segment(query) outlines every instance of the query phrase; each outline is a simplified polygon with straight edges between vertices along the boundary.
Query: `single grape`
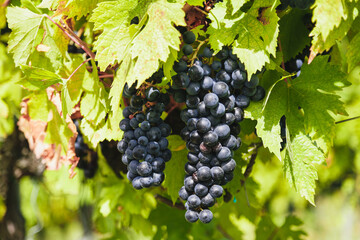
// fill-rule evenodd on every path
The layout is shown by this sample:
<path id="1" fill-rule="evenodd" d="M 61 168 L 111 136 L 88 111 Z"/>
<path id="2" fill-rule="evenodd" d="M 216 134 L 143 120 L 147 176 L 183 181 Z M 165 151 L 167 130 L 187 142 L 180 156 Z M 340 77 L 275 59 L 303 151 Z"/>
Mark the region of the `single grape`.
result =
<path id="1" fill-rule="evenodd" d="M 193 65 L 188 71 L 189 78 L 193 81 L 200 81 L 203 77 L 204 76 L 204 72 L 203 68 L 199 65 Z"/>
<path id="2" fill-rule="evenodd" d="M 207 76 L 205 76 L 201 82 L 201 85 L 202 89 L 207 90 L 211 90 L 213 86 L 214 82 L 214 81 L 211 77 Z"/>
<path id="3" fill-rule="evenodd" d="M 219 185 L 214 185 L 210 188 L 209 192 L 212 197 L 217 198 L 221 197 L 223 193 L 223 188 Z"/>
<path id="4" fill-rule="evenodd" d="M 198 214 L 196 211 L 188 210 L 187 210 L 185 214 L 185 218 L 188 222 L 193 223 L 197 221 L 199 219 Z"/>
<path id="5" fill-rule="evenodd" d="M 207 187 L 204 185 L 200 183 L 196 184 L 196 185 L 194 189 L 195 194 L 199 197 L 202 197 L 208 194 L 208 187 Z"/>
<path id="6" fill-rule="evenodd" d="M 209 167 L 204 167 L 206 166 L 199 168 L 197 172 L 197 176 L 200 181 L 206 181 L 210 179 L 211 179 L 211 172 Z"/>
<path id="7" fill-rule="evenodd" d="M 265 91 L 263 87 L 259 86 L 256 87 L 256 91 L 255 96 L 254 94 L 251 98 L 251 100 L 257 102 L 255 101 L 259 101 L 262 100 L 265 96 Z"/>
<path id="8" fill-rule="evenodd" d="M 152 177 L 153 181 L 153 185 L 156 186 L 162 185 L 160 184 L 164 181 L 165 177 L 164 173 L 160 172 L 162 173 L 153 173 Z"/>
<path id="9" fill-rule="evenodd" d="M 148 176 L 152 174 L 152 168 L 151 164 L 145 161 L 141 162 L 137 167 L 137 173 L 141 176 Z"/>
<path id="10" fill-rule="evenodd" d="M 196 95 L 200 92 L 201 88 L 200 83 L 196 82 L 191 82 L 186 89 L 186 93 L 190 95 Z"/>
<path id="11" fill-rule="evenodd" d="M 179 196 L 181 199 L 186 201 L 188 199 L 189 195 L 184 186 L 182 188 L 181 186 L 181 190 L 180 188 L 178 195 L 179 193 Z"/>
<path id="12" fill-rule="evenodd" d="M 193 194 L 189 196 L 187 200 L 188 205 L 190 208 L 191 209 L 195 209 L 199 207 L 200 207 L 201 201 L 201 200 L 197 195 Z"/>
<path id="13" fill-rule="evenodd" d="M 140 180 L 141 185 L 143 188 L 147 188 L 151 186 L 152 185 L 154 181 L 152 177 L 150 176 L 148 177 L 142 177 Z"/>
<path id="14" fill-rule="evenodd" d="M 228 85 L 231 81 L 231 75 L 229 75 L 226 71 L 222 70 L 220 70 L 216 75 L 216 79 L 217 81 L 221 81 L 227 83 Z"/>
<path id="15" fill-rule="evenodd" d="M 211 68 L 216 71 L 219 71 L 220 70 L 222 66 L 221 62 L 217 61 L 213 61 L 212 65 L 211 63 Z"/>
<path id="16" fill-rule="evenodd" d="M 147 153 L 147 151 L 145 147 L 140 145 L 137 145 L 133 150 L 133 157 L 138 160 L 143 159 L 144 159 Z"/>
<path id="17" fill-rule="evenodd" d="M 196 39 L 196 37 L 194 33 L 190 31 L 185 31 L 187 32 L 183 33 L 183 39 L 185 43 L 190 44 L 194 43 Z"/>
<path id="18" fill-rule="evenodd" d="M 214 52 L 214 51 L 207 47 L 206 46 L 203 50 L 203 53 L 204 57 L 209 58 L 211 58 Z"/>
<path id="19" fill-rule="evenodd" d="M 236 61 L 230 58 L 230 59 L 225 60 L 224 63 L 224 68 L 226 72 L 231 73 L 236 69 L 238 68 L 238 65 Z"/>
<path id="20" fill-rule="evenodd" d="M 157 159 L 156 157 L 152 163 L 151 162 L 152 167 L 152 171 L 156 173 L 160 173 L 164 171 L 165 167 L 165 162 L 161 157 L 157 157 Z"/>
<path id="21" fill-rule="evenodd" d="M 187 69 L 187 63 L 185 61 L 181 60 L 179 62 L 175 62 L 173 66 L 174 71 L 178 73 L 183 72 L 185 72 Z"/>
<path id="22" fill-rule="evenodd" d="M 237 107 L 244 108 L 248 107 L 250 103 L 250 98 L 244 95 L 238 95 L 237 97 L 236 95 L 235 103 Z"/>
<path id="23" fill-rule="evenodd" d="M 208 146 L 215 146 L 217 144 L 218 140 L 218 136 L 215 132 L 211 131 L 208 132 L 204 135 L 203 140 L 204 144 Z"/>
<path id="24" fill-rule="evenodd" d="M 209 108 L 215 108 L 219 103 L 219 98 L 216 94 L 212 93 L 207 93 L 204 97 L 204 102 L 206 107 Z"/>
<path id="25" fill-rule="evenodd" d="M 236 163 L 234 159 L 231 159 L 231 160 L 222 164 L 221 163 L 221 168 L 223 169 L 225 173 L 233 172 L 236 166 Z"/>
<path id="26" fill-rule="evenodd" d="M 218 136 L 220 140 L 222 139 L 226 139 L 230 134 L 230 127 L 228 125 L 224 124 L 220 124 L 215 127 L 214 131 Z"/>
<path id="27" fill-rule="evenodd" d="M 201 199 L 201 205 L 203 208 L 207 208 L 211 207 L 215 204 L 215 200 L 209 193 Z"/>
<path id="28" fill-rule="evenodd" d="M 182 49 L 182 50 L 184 54 L 184 55 L 188 55 L 192 54 L 193 50 L 193 47 L 191 45 L 185 44 Z"/>

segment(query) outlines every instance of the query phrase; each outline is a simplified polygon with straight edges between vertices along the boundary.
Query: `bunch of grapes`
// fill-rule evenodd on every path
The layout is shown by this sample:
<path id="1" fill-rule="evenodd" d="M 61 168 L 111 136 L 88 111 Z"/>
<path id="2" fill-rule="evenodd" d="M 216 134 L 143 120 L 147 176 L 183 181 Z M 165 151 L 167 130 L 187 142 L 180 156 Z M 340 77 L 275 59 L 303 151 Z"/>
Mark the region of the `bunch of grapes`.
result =
<path id="1" fill-rule="evenodd" d="M 236 163 L 233 157 L 233 151 L 239 148 L 241 144 L 241 140 L 238 136 L 240 132 L 239 122 L 243 121 L 244 115 L 243 109 L 249 106 L 251 100 L 258 101 L 264 97 L 266 91 L 259 85 L 259 78 L 255 75 L 251 76 L 250 81 L 246 81 L 248 77 L 243 65 L 230 49 L 224 47 L 214 58 L 212 49 L 205 47 L 199 57 L 192 66 L 188 67 L 186 61 L 178 61 L 173 68 L 178 73 L 174 77 L 172 86 L 175 101 L 186 103 L 187 108 L 182 111 L 181 118 L 187 125 L 181 132 L 182 138 L 186 141 L 186 145 L 189 152 L 187 156 L 188 160 L 185 166 L 186 175 L 183 186 L 179 192 L 180 198 L 186 201 L 185 205 L 187 209 L 185 217 L 188 222 L 195 222 L 199 219 L 204 223 L 209 223 L 212 219 L 214 214 L 208 209 L 215 204 L 217 198 L 221 197 L 223 193 L 223 185 L 232 180 Z M 182 49 L 184 54 L 188 55 L 192 53 L 192 44 L 195 40 L 195 35 L 191 32 L 185 32 L 183 37 L 185 44 Z"/>
<path id="2" fill-rule="evenodd" d="M 117 146 L 118 150 L 123 154 L 122 161 L 127 166 L 128 170 L 127 176 L 135 189 L 147 188 L 153 186 L 159 186 L 164 180 L 164 176 L 165 162 L 169 161 L 171 157 L 171 152 L 168 148 L 168 141 L 166 137 L 170 135 L 171 131 L 171 127 L 162 121 L 161 116 L 166 106 L 169 102 L 169 98 L 167 94 L 161 93 L 159 89 L 153 86 L 148 85 L 142 90 L 137 91 L 134 87 L 129 88 L 126 84 L 123 93 L 124 97 L 130 98 L 130 105 L 124 108 L 123 113 L 124 118 L 120 123 L 120 129 L 124 132 L 124 136 Z"/>
<path id="3" fill-rule="evenodd" d="M 75 152 L 76 156 L 80 158 L 80 159 L 77 165 L 78 168 L 83 170 L 86 178 L 93 178 L 98 168 L 98 156 L 95 152 L 91 151 L 84 141 L 83 136 L 80 131 L 79 126 L 79 120 L 76 120 L 75 123 L 77 130 L 78 134 L 76 139 L 75 142 Z"/>

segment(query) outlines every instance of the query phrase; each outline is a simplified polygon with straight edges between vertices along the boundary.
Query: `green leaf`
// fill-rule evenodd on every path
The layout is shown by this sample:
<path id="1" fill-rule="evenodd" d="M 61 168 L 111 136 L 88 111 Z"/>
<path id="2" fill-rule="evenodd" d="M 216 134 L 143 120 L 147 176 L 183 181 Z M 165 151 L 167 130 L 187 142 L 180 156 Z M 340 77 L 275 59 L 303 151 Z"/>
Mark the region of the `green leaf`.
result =
<path id="1" fill-rule="evenodd" d="M 329 112 L 336 114 L 346 114 L 343 104 L 336 92 L 349 84 L 346 79 L 344 74 L 335 66 L 328 64 L 328 56 L 319 56 L 314 59 L 310 65 L 303 64 L 300 76 L 292 80 L 288 77 L 287 82 L 283 81 L 278 81 L 280 76 L 276 73 L 268 76 L 263 80 L 269 81 L 266 85 L 272 85 L 269 89 L 268 97 L 260 103 L 251 103 L 245 114 L 258 121 L 256 126 L 258 136 L 262 139 L 265 146 L 281 160 L 279 149 L 281 140 L 279 124 L 280 118 L 284 115 L 286 119 L 287 128 L 290 134 L 286 136 L 288 147 L 291 143 L 291 148 L 286 148 L 286 156 L 284 164 L 287 178 L 300 194 L 313 203 L 313 195 L 315 186 L 316 170 L 312 165 L 322 163 L 325 159 L 324 154 L 332 144 L 332 141 L 335 135 L 335 120 Z M 289 180 L 290 176 L 295 177 Z"/>
<path id="2" fill-rule="evenodd" d="M 276 106 L 270 106 L 278 108 L 281 112 L 285 110 L 285 103 L 281 94 L 272 94 L 272 90 L 276 85 L 281 77 L 279 73 L 275 71 L 266 71 L 263 77 L 263 82 L 274 82 L 271 86 L 267 91 L 267 96 L 264 100 L 264 102 L 255 102 L 251 103 L 249 107 L 245 110 L 245 114 L 246 118 L 250 118 L 257 121 L 256 130 L 257 128 L 257 135 L 262 139 L 264 147 L 268 148 L 278 159 L 281 159 L 280 149 L 282 140 L 280 134 L 280 126 L 279 121 L 282 115 L 281 114 L 271 113 L 266 111 L 267 109 L 264 111 L 263 107 L 266 103 L 268 96 L 272 96 L 269 104 L 275 104 Z"/>
<path id="3" fill-rule="evenodd" d="M 130 51 L 133 59 L 138 58 L 134 67 L 135 78 L 138 79 L 138 86 L 140 86 L 144 80 L 150 77 L 153 73 L 160 68 L 159 61 L 166 62 L 170 53 L 170 48 L 177 50 L 179 50 L 180 40 L 180 34 L 173 25 L 174 24 L 178 26 L 185 25 L 184 18 L 184 13 L 180 4 L 170 3 L 164 0 L 160 0 L 151 4 L 150 4 L 146 14 L 148 19 L 144 29 L 137 35 L 133 41 Z"/>
<path id="4" fill-rule="evenodd" d="M 280 227 L 277 227 L 272 220 L 270 216 L 263 216 L 257 226 L 256 233 L 256 240 L 277 239 L 286 239 L 299 240 L 303 239 L 304 236 L 306 236 L 306 233 L 300 229 L 299 230 L 299 226 L 303 224 L 301 220 L 294 216 L 290 215 L 291 216 L 286 217 L 285 223 Z"/>
<path id="5" fill-rule="evenodd" d="M 38 120 L 46 122 L 48 121 L 49 111 L 49 104 L 51 104 L 48 99 L 47 95 L 45 91 L 41 91 L 43 92 L 36 92 L 32 94 L 29 96 L 28 107 L 28 113 L 31 119 L 36 120 Z"/>
<path id="6" fill-rule="evenodd" d="M 170 3 L 164 0 L 159 0 L 154 2 L 148 2 L 144 5 L 144 9 L 138 7 L 136 1 L 119 1 L 103 2 L 99 4 L 91 18 L 91 21 L 95 22 L 95 30 L 103 30 L 103 32 L 96 41 L 94 46 L 97 51 L 97 58 L 101 70 L 116 62 L 121 63 L 119 70 L 121 74 L 129 71 L 129 69 L 133 68 L 130 74 L 121 79 L 121 83 L 117 82 L 113 83 L 117 90 L 122 89 L 125 83 L 138 80 L 138 87 L 156 71 L 160 68 L 160 62 L 166 62 L 170 53 L 170 49 L 179 50 L 180 40 L 180 34 L 173 25 L 185 25 L 184 18 L 184 13 L 182 10 L 182 5 L 177 3 Z M 140 14 L 140 23 L 130 25 L 130 20 Z M 120 102 L 115 98 L 115 103 Z M 112 98 L 116 95 L 111 94 Z"/>
<path id="7" fill-rule="evenodd" d="M 186 2 L 190 5 L 195 6 L 203 6 L 203 0 L 187 0 Z"/>
<path id="8" fill-rule="evenodd" d="M 241 6 L 243 6 L 245 2 L 249 1 L 247 0 L 231 0 L 231 2 L 233 9 L 232 14 L 233 14 L 239 10 Z"/>
<path id="9" fill-rule="evenodd" d="M 30 90 L 36 91 L 37 90 L 43 90 L 52 85 L 61 82 L 61 78 L 59 75 L 45 69 L 36 67 L 32 67 L 25 65 L 21 65 L 21 69 L 23 72 L 25 76 L 25 78 L 21 79 L 18 83 L 24 87 Z"/>
<path id="10" fill-rule="evenodd" d="M 290 185 L 303 197 L 307 200 L 312 204 L 315 205 L 314 200 L 315 189 L 316 185 L 314 181 L 318 179 L 316 168 L 314 164 L 320 163 L 324 161 L 324 156 L 322 151 L 317 147 L 313 143 L 310 138 L 302 133 L 298 133 L 290 142 L 288 137 L 287 140 L 287 153 L 284 162 L 284 173 Z"/>
<path id="11" fill-rule="evenodd" d="M 261 1 L 255 1 L 249 10 L 249 11 L 240 15 L 230 16 L 226 14 L 226 7 L 227 1 L 225 1 L 212 10 L 209 16 L 212 21 L 208 30 L 209 35 L 210 33 L 209 42 L 215 52 L 220 50 L 222 46 L 232 44 L 234 52 L 244 64 L 249 76 L 250 76 L 262 68 L 265 64 L 270 62 L 270 55 L 276 55 L 277 37 L 279 32 L 278 23 L 279 18 L 276 13 L 276 7 L 279 3 L 269 0 L 263 0 Z"/>
<path id="12" fill-rule="evenodd" d="M 79 102 L 84 90 L 84 84 L 87 83 L 88 85 L 92 78 L 92 77 L 86 69 L 86 64 L 82 65 L 84 61 L 84 57 L 79 54 L 72 56 L 68 62 L 65 62 L 65 66 L 67 67 L 67 74 L 66 79 L 63 80 L 62 91 L 61 89 L 62 105 L 63 117 L 66 118 L 67 114 L 71 112 L 73 107 Z M 92 87 L 89 85 L 88 89 Z M 77 71 L 74 73 L 75 69 Z M 69 79 L 70 75 L 72 77 Z"/>
<path id="13" fill-rule="evenodd" d="M 59 1 L 57 0 L 42 0 L 42 2 L 38 5 L 36 6 L 39 8 L 43 8 L 54 9 L 58 7 L 59 3 Z"/>
<path id="14" fill-rule="evenodd" d="M 3 5 L 5 1 L 5 0 L 1 1 L 0 2 L 0 29 L 4 28 L 6 25 L 6 6 Z"/>
<path id="15" fill-rule="evenodd" d="M 80 17 L 85 16 L 93 10 L 96 6 L 98 2 L 98 0 L 68 0 L 65 6 L 65 8 L 63 13 L 67 15 L 70 19 L 71 18 L 76 16 L 79 20 Z"/>
<path id="16" fill-rule="evenodd" d="M 175 203 L 178 198 L 178 193 L 183 184 L 185 173 L 183 170 L 184 166 L 187 161 L 187 151 L 184 145 L 184 143 L 180 136 L 176 135 L 171 135 L 168 137 L 169 143 L 169 147 L 172 152 L 172 160 L 166 163 L 166 167 L 164 172 L 167 177 L 165 178 L 164 187 L 167 188 L 167 191 L 173 203 Z"/>
<path id="17" fill-rule="evenodd" d="M 304 11 L 296 9 L 293 9 L 290 13 L 282 17 L 279 22 L 280 28 L 280 35 L 279 33 L 281 44 L 282 50 L 284 58 L 284 62 L 286 62 L 297 55 L 299 53 L 308 45 L 310 44 L 311 40 L 308 36 L 310 32 L 306 27 L 303 21 L 304 17 L 307 13 Z"/>
<path id="18" fill-rule="evenodd" d="M 316 0 L 315 9 L 314 7 L 312 21 L 317 23 L 316 24 L 312 32 L 316 32 L 322 36 L 323 40 L 327 39 L 327 38 L 330 33 L 335 27 L 339 27 L 340 23 L 348 17 L 347 9 L 344 5 L 343 1 L 333 0 Z"/>
<path id="19" fill-rule="evenodd" d="M 97 126 L 99 125 L 101 121 L 105 119 L 106 114 L 109 108 L 108 105 L 108 94 L 105 89 L 103 85 L 99 81 L 97 71 L 93 71 L 92 75 L 88 77 L 84 78 L 83 84 L 86 85 L 86 89 L 85 93 L 82 97 L 80 107 L 80 111 L 87 121 L 89 121 L 92 125 Z M 96 64 L 92 61 L 93 69 L 96 69 Z"/>
<path id="20" fill-rule="evenodd" d="M 351 72 L 353 68 L 354 68 L 360 64 L 360 53 L 359 55 L 360 49 L 360 33 L 357 33 L 353 38 L 350 43 L 348 47 L 347 54 L 346 54 L 348 65 L 348 72 Z"/>
<path id="21" fill-rule="evenodd" d="M 9 26 L 12 30 L 12 33 L 10 34 L 9 47 L 9 52 L 14 54 L 13 56 L 16 66 L 22 65 L 26 65 L 28 61 L 30 55 L 35 49 L 38 44 L 40 44 L 44 34 L 43 22 L 45 17 L 42 15 L 37 14 L 27 9 L 16 7 L 9 7 L 7 10 L 7 15 Z"/>
<path id="22" fill-rule="evenodd" d="M 136 81 L 136 80 L 133 73 L 134 69 L 134 63 L 133 59 L 132 61 L 130 56 L 129 56 L 124 59 L 124 60 L 117 71 L 113 81 L 112 86 L 110 90 L 109 96 L 111 99 L 111 107 L 113 111 L 119 108 L 123 89 L 127 82 L 128 86 L 132 86 Z"/>
<path id="23" fill-rule="evenodd" d="M 312 50 L 317 53 L 322 52 L 331 48 L 337 41 L 342 39 L 347 33 L 350 29 L 354 20 L 357 16 L 357 11 L 360 7 L 360 3 L 344 1 L 340 2 L 335 0 L 331 0 L 331 4 L 341 5 L 340 9 L 328 9 L 327 6 L 331 6 L 326 2 L 321 0 L 321 5 L 319 6 L 316 1 L 313 17 L 313 22 L 320 18 L 320 22 L 317 22 L 314 28 L 309 35 L 313 37 L 312 44 Z M 332 12 L 336 11 L 335 18 L 333 21 L 333 15 L 326 15 L 328 11 Z M 321 23 L 325 22 L 329 20 L 329 24 L 321 25 Z M 327 10 L 323 12 L 323 6 Z M 325 33 L 326 37 L 323 35 Z"/>
<path id="24" fill-rule="evenodd" d="M 48 119 L 48 123 L 47 127 L 46 134 L 44 141 L 45 143 L 54 144 L 57 146 L 61 145 L 61 155 L 66 154 L 68 147 L 69 140 L 73 135 L 73 133 L 66 122 L 65 121 L 60 115 L 57 109 L 53 104 L 49 105 L 50 109 L 49 110 L 49 115 L 50 119 Z"/>

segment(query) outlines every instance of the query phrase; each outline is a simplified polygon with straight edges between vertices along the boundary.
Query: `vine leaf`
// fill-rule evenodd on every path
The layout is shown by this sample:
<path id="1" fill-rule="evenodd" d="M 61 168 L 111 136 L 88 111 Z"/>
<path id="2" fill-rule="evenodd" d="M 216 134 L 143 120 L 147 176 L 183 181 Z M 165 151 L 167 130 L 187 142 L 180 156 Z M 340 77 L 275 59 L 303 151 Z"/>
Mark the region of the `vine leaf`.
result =
<path id="1" fill-rule="evenodd" d="M 321 0 L 317 0 L 315 6 L 312 20 L 317 23 L 314 28 L 309 35 L 313 37 L 312 44 L 312 52 L 317 53 L 322 52 L 331 48 L 335 44 L 337 40 L 341 40 L 347 33 L 350 29 L 354 20 L 357 16 L 355 9 L 359 10 L 360 6 L 359 2 L 351 1 L 339 1 L 333 0 L 329 1 Z"/>
<path id="2" fill-rule="evenodd" d="M 302 239 L 307 235 L 300 227 L 303 223 L 300 219 L 292 215 L 291 215 L 287 217 L 283 225 L 278 227 L 272 220 L 271 217 L 267 216 L 262 217 L 256 228 L 256 240 L 269 239 L 284 239 L 289 238 L 298 240 Z"/>
<path id="3" fill-rule="evenodd" d="M 279 22 L 280 28 L 280 35 L 279 33 L 281 44 L 282 50 L 284 58 L 284 62 L 286 62 L 297 55 L 299 53 L 308 45 L 310 44 L 311 40 L 308 36 L 310 32 L 306 27 L 304 23 L 303 19 L 307 12 L 297 9 L 293 9 L 291 13 L 286 15 L 281 18 Z"/>
<path id="4" fill-rule="evenodd" d="M 311 139 L 307 136 L 304 133 L 300 132 L 290 141 L 287 136 L 287 149 L 284 161 L 284 173 L 290 185 L 303 197 L 307 200 L 312 204 L 315 205 L 314 200 L 315 189 L 316 185 L 314 181 L 318 179 L 315 163 L 320 163 L 324 161 L 324 157 L 323 152 L 319 148 L 315 146 Z"/>
<path id="5" fill-rule="evenodd" d="M 330 33 L 335 27 L 339 27 L 341 21 L 347 19 L 348 16 L 346 7 L 342 1 L 332 0 L 317 0 L 316 5 L 313 12 L 313 22 L 316 22 L 316 27 L 315 25 L 313 32 L 320 33 L 324 41 L 326 39 Z M 331 18 L 328 17 L 331 16 Z"/>
<path id="6" fill-rule="evenodd" d="M 108 65 L 112 65 L 117 61 L 121 61 L 128 46 L 131 42 L 131 38 L 129 29 L 130 21 L 130 12 L 135 9 L 137 5 L 135 0 L 131 1 L 108 1 L 100 3 L 97 8 L 95 8 L 91 17 L 90 21 L 94 22 L 94 30 L 101 30 L 103 31 L 95 42 L 94 44 L 94 48 L 97 52 L 96 57 L 101 71 L 106 69 Z"/>
<path id="7" fill-rule="evenodd" d="M 227 0 L 217 5 L 211 12 L 209 16 L 212 21 L 208 30 L 209 35 L 210 33 L 209 42 L 215 52 L 220 50 L 225 45 L 233 44 L 233 51 L 245 65 L 249 76 L 250 76 L 262 68 L 265 64 L 270 62 L 270 55 L 276 56 L 277 37 L 279 33 L 278 19 L 279 19 L 276 13 L 276 6 L 278 2 L 267 0 L 263 0 L 261 1 L 255 1 L 249 10 L 243 15 L 235 14 L 233 17 L 226 13 Z"/>
<path id="8" fill-rule="evenodd" d="M 27 9 L 16 7 L 9 7 L 7 11 L 7 17 L 9 26 L 12 30 L 9 41 L 9 52 L 14 54 L 13 57 L 16 66 L 23 64 L 27 64 L 30 55 L 35 49 L 37 45 L 41 43 L 43 36 L 45 32 L 44 25 L 44 21 L 45 17 L 41 15 L 35 13 Z"/>
<path id="9" fill-rule="evenodd" d="M 182 5 L 177 3 L 170 3 L 164 0 L 160 0 L 153 2 L 121 1 L 101 2 L 95 10 L 90 20 L 95 22 L 95 30 L 103 30 L 94 45 L 97 54 L 96 56 L 101 70 L 105 69 L 116 62 L 121 63 L 115 75 L 112 89 L 110 91 L 111 104 L 113 112 L 119 107 L 121 94 L 123 88 L 126 82 L 130 86 L 137 81 L 137 85 L 139 86 L 156 71 L 160 68 L 160 62 L 166 62 L 172 50 L 179 51 L 180 39 L 180 34 L 173 25 L 185 25 Z M 140 23 L 130 25 L 130 20 L 135 17 L 139 17 Z M 138 9 L 138 4 L 143 5 Z M 140 11 L 139 9 L 145 9 L 144 11 Z"/>
<path id="10" fill-rule="evenodd" d="M 27 89 L 35 91 L 38 90 L 43 90 L 52 85 L 61 82 L 61 76 L 58 75 L 52 72 L 45 69 L 36 67 L 32 67 L 25 65 L 21 65 L 21 69 L 26 78 L 21 79 L 18 83 Z"/>
<path id="11" fill-rule="evenodd" d="M 136 77 L 142 81 L 146 79 L 159 68 L 159 60 L 165 62 L 170 52 L 169 47 L 174 49 L 179 50 L 180 40 L 180 34 L 172 24 L 185 25 L 184 19 L 184 15 L 181 4 L 173 3 L 169 3 L 164 0 L 157 1 L 148 3 L 146 11 L 139 18 L 141 23 L 130 25 L 130 20 L 140 14 L 137 9 L 137 1 L 127 1 L 103 2 L 98 5 L 93 14 L 90 20 L 95 23 L 95 30 L 102 30 L 103 32 L 95 43 L 95 48 L 97 51 L 97 58 L 101 70 L 105 70 L 107 66 L 116 62 L 120 63 L 130 54 L 132 59 L 136 59 L 135 71 Z"/>
<path id="12" fill-rule="evenodd" d="M 359 56 L 360 48 L 360 33 L 357 33 L 353 38 L 350 43 L 349 46 L 347 53 L 348 67 L 348 72 L 351 72 L 360 62 L 360 54 Z"/>
<path id="13" fill-rule="evenodd" d="M 257 120 L 257 133 L 262 139 L 265 146 L 280 159 L 280 141 L 281 143 L 279 122 L 283 114 L 286 118 L 286 126 L 290 133 L 286 138 L 289 146 L 286 150 L 286 155 L 284 165 L 285 174 L 290 182 L 302 196 L 313 203 L 313 198 L 314 190 L 309 190 L 315 188 L 316 173 L 315 168 L 310 164 L 319 164 L 324 162 L 324 153 L 326 154 L 330 146 L 335 135 L 335 121 L 333 117 L 329 112 L 343 115 L 347 114 L 341 101 L 340 96 L 336 95 L 336 91 L 340 91 L 344 87 L 349 85 L 344 74 L 335 66 L 328 64 L 328 56 L 319 56 L 309 65 L 303 65 L 300 76 L 292 80 L 288 79 L 289 82 L 282 81 L 273 86 L 272 91 L 265 106 L 263 106 L 264 102 L 256 103 L 252 103 L 246 111 L 246 114 L 253 119 Z M 268 81 L 269 85 L 280 78 L 279 74 L 270 74 L 264 75 L 264 80 Z M 303 172 L 304 168 L 307 172 Z"/>
<path id="14" fill-rule="evenodd" d="M 171 135 L 168 137 L 169 143 L 169 148 L 172 152 L 172 160 L 166 163 L 166 168 L 164 172 L 166 177 L 164 184 L 163 184 L 167 191 L 173 203 L 175 203 L 178 198 L 178 193 L 183 184 L 185 173 L 182 169 L 186 162 L 187 161 L 185 156 L 187 151 L 185 147 L 181 147 L 185 144 L 179 135 Z"/>

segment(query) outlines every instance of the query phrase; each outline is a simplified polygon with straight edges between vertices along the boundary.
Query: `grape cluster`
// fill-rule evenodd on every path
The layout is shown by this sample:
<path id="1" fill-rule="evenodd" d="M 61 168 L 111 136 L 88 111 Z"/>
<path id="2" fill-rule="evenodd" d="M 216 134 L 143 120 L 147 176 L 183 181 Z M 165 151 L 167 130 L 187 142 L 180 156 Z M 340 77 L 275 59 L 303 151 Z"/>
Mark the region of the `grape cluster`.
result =
<path id="1" fill-rule="evenodd" d="M 86 178 L 93 178 L 98 168 L 98 157 L 96 153 L 96 152 L 91 151 L 85 143 L 82 135 L 79 129 L 79 120 L 76 120 L 75 123 L 77 130 L 78 134 L 76 139 L 75 142 L 75 152 L 76 156 L 80 158 L 78 163 L 77 166 L 78 168 L 83 170 Z"/>
<path id="2" fill-rule="evenodd" d="M 303 10 L 309 9 L 309 8 L 313 3 L 314 5 L 315 0 L 280 0 L 281 4 L 276 8 L 279 10 L 283 10 L 287 8 L 289 5 L 292 8 L 297 8 Z"/>
<path id="3" fill-rule="evenodd" d="M 171 157 L 171 152 L 168 148 L 168 141 L 166 137 L 170 135 L 171 131 L 171 127 L 162 121 L 161 116 L 166 106 L 169 102 L 169 98 L 167 94 L 159 92 L 160 90 L 152 86 L 147 86 L 143 92 L 137 92 L 134 86 L 130 88 L 126 85 L 123 92 L 123 96 L 130 99 L 130 105 L 124 108 L 123 113 L 124 118 L 120 123 L 120 129 L 125 132 L 122 140 L 118 142 L 117 148 L 123 154 L 122 161 L 127 166 L 128 170 L 127 176 L 135 189 L 147 188 L 153 186 L 159 186 L 164 180 L 164 176 L 165 162 L 169 161 Z"/>
<path id="4" fill-rule="evenodd" d="M 188 151 L 188 161 L 185 166 L 186 175 L 183 186 L 179 192 L 180 198 L 186 201 L 185 205 L 187 209 L 185 217 L 188 222 L 195 222 L 199 219 L 204 223 L 208 223 L 213 219 L 213 214 L 208 208 L 213 206 L 218 198 L 223 194 L 223 185 L 232 180 L 236 163 L 233 157 L 233 151 L 239 148 L 241 144 L 241 140 L 238 136 L 240 132 L 239 122 L 243 121 L 244 115 L 243 109 L 249 106 L 251 100 L 258 101 L 264 97 L 266 91 L 259 85 L 259 79 L 255 74 L 247 82 L 247 74 L 243 65 L 237 58 L 230 49 L 224 48 L 214 57 L 211 49 L 204 47 L 199 59 L 195 60 L 193 65 L 188 68 L 185 61 L 180 61 L 174 64 L 174 69 L 178 74 L 174 76 L 172 87 L 175 101 L 186 103 L 187 108 L 181 112 L 181 119 L 186 123 L 186 127 L 181 131 L 181 137 L 185 140 Z M 183 35 L 184 42 L 191 45 L 191 41 L 187 41 L 191 32 Z M 184 51 L 186 44 L 183 48 L 184 54 L 188 52 Z"/>

